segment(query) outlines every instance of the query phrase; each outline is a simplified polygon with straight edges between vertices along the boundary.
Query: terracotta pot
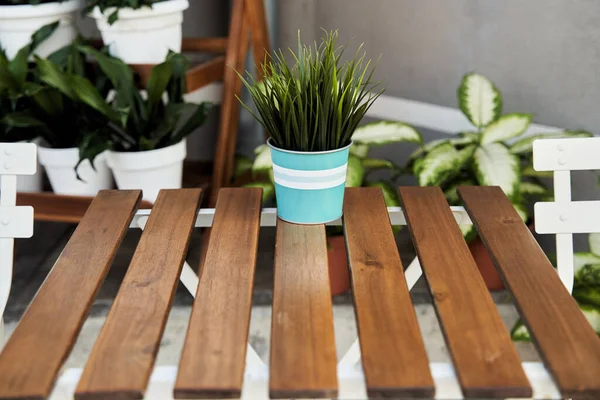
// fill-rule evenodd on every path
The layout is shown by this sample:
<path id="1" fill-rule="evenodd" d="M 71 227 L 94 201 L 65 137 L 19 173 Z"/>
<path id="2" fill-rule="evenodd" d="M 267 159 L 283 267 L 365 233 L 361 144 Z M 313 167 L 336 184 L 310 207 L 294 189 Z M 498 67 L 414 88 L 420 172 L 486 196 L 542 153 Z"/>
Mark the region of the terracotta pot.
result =
<path id="1" fill-rule="evenodd" d="M 336 236 L 331 236 L 327 238 L 328 244 L 328 258 L 331 295 L 335 295 L 346 293 L 350 288 L 350 279 L 348 265 L 347 254 L 345 244 L 345 240 L 343 235 L 338 235 Z"/>
<path id="2" fill-rule="evenodd" d="M 479 237 L 477 237 L 469 243 L 469 248 L 474 259 L 478 267 L 484 281 L 489 290 L 500 290 L 504 289 L 503 282 L 490 257 L 483 243 Z"/>

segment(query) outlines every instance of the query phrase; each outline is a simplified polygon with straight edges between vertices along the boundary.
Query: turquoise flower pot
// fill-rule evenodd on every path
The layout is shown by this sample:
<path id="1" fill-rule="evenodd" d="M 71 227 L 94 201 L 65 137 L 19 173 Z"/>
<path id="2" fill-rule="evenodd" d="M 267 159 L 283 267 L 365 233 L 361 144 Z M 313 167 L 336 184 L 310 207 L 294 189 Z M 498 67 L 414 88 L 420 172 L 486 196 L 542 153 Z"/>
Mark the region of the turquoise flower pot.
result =
<path id="1" fill-rule="evenodd" d="M 336 220 L 342 216 L 342 212 L 347 165 L 350 145 L 336 150 L 317 152 L 301 152 L 285 150 L 275 147 L 270 139 L 266 142 L 270 148 L 273 165 L 273 171 L 276 193 L 278 217 L 288 222 L 299 224 L 320 224 Z"/>

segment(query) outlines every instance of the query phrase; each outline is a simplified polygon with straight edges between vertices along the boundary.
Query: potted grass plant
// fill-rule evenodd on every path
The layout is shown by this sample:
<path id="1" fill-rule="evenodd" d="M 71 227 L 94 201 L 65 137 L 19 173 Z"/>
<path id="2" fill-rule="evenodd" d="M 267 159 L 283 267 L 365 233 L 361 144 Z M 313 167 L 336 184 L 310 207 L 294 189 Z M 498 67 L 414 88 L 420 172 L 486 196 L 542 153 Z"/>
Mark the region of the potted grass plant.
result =
<path id="1" fill-rule="evenodd" d="M 403 123 L 387 121 L 382 121 L 363 125 L 357 128 L 353 133 L 347 170 L 345 187 L 377 187 L 381 188 L 387 207 L 396 207 L 400 205 L 398 196 L 393 180 L 401 168 L 388 160 L 369 157 L 369 153 L 372 147 L 389 145 L 393 143 L 406 142 L 421 144 L 421 137 L 415 129 Z M 236 173 L 239 177 L 250 171 L 253 178 L 251 182 L 246 184 L 247 187 L 260 187 L 263 191 L 263 204 L 271 204 L 278 201 L 275 197 L 275 184 L 273 179 L 271 154 L 268 146 L 262 145 L 255 149 L 255 157 L 253 161 L 240 156 L 236 165 Z M 350 282 L 346 249 L 343 235 L 339 227 L 327 227 L 328 257 L 328 264 L 330 280 L 330 287 L 332 295 L 342 294 L 350 288 Z"/>
<path id="2" fill-rule="evenodd" d="M 171 52 L 164 62 L 153 67 L 143 93 L 138 88 L 133 69 L 121 60 L 89 46 L 78 46 L 79 51 L 94 60 L 112 86 L 111 94 L 107 97 L 90 81 L 70 72 L 56 69 L 50 74 L 43 75 L 45 83 L 65 93 L 69 93 L 92 108 L 104 118 L 104 122 L 109 132 L 109 140 L 104 140 L 104 134 L 90 138 L 100 138 L 93 149 L 98 153 L 107 149 L 107 163 L 112 170 L 118 187 L 122 189 L 142 189 L 144 199 L 153 202 L 161 189 L 182 187 L 183 162 L 186 155 L 185 138 L 204 122 L 209 107 L 208 103 L 195 104 L 184 102 L 185 76 L 189 61 L 181 54 Z"/>
<path id="3" fill-rule="evenodd" d="M 258 82 L 247 72 L 247 79 L 240 75 L 256 106 L 257 114 L 242 103 L 263 126 L 270 136 L 267 142 L 273 163 L 272 170 L 278 206 L 278 217 L 289 222 L 304 224 L 317 224 L 337 219 L 341 216 L 345 182 L 352 135 L 366 112 L 383 90 L 375 92 L 380 84 L 372 82 L 373 69 L 360 49 L 350 61 L 341 63 L 343 49 L 337 46 L 338 32 L 329 32 L 315 47 L 303 46 L 298 33 L 298 48 L 296 53 L 289 49 L 296 65 L 288 67 L 282 51 L 277 52 L 271 60 L 262 65 L 266 80 Z"/>
<path id="4" fill-rule="evenodd" d="M 36 53 L 43 57 L 70 43 L 77 35 L 77 30 L 74 19 L 76 13 L 83 6 L 83 0 L 0 0 L 0 45 L 4 48 L 5 54 L 9 59 L 13 58 L 21 48 L 28 44 L 32 34 L 43 26 L 59 20 L 60 24 L 50 37 L 36 49 Z"/>
<path id="5" fill-rule="evenodd" d="M 189 0 L 88 0 L 84 13 L 89 13 L 95 20 L 104 42 L 109 47 L 109 51 L 112 56 L 122 59 L 126 64 L 157 64 L 163 62 L 170 51 L 181 52 L 183 11 L 189 7 Z"/>
<path id="6" fill-rule="evenodd" d="M 523 113 L 502 114 L 503 103 L 501 93 L 489 79 L 479 74 L 469 73 L 464 76 L 457 91 L 459 107 L 465 116 L 473 124 L 473 129 L 445 139 L 435 140 L 420 146 L 409 158 L 406 170 L 411 171 L 421 186 L 441 186 L 450 205 L 461 205 L 456 190 L 458 186 L 480 185 L 500 186 L 524 221 L 529 222 L 530 218 L 528 206 L 538 199 L 551 196 L 541 179 L 546 174 L 535 171 L 532 166 L 532 142 L 538 138 L 581 137 L 591 136 L 589 132 L 568 131 L 530 135 L 523 137 L 531 122 L 531 115 Z M 503 287 L 502 282 L 482 243 L 476 236 L 475 228 L 471 225 L 465 225 L 461 228 L 489 289 L 499 289 Z"/>

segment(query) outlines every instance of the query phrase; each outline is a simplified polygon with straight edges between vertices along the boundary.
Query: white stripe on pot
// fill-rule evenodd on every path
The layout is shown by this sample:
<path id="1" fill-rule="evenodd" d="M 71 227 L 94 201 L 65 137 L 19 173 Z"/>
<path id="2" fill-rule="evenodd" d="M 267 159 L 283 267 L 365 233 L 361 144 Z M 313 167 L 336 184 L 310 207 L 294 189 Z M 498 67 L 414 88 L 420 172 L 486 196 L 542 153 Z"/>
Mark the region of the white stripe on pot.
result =
<path id="1" fill-rule="evenodd" d="M 332 188 L 344 184 L 346 180 L 345 174 L 344 176 L 329 180 L 325 181 L 313 182 L 301 182 L 291 181 L 274 175 L 274 182 L 282 186 L 294 189 L 310 190 L 314 190 L 327 189 Z"/>
<path id="2" fill-rule="evenodd" d="M 338 175 L 341 173 L 346 174 L 347 164 L 335 168 L 320 170 L 301 170 L 291 169 L 283 167 L 273 164 L 273 168 L 274 174 L 282 174 L 287 175 L 293 177 L 325 177 Z"/>

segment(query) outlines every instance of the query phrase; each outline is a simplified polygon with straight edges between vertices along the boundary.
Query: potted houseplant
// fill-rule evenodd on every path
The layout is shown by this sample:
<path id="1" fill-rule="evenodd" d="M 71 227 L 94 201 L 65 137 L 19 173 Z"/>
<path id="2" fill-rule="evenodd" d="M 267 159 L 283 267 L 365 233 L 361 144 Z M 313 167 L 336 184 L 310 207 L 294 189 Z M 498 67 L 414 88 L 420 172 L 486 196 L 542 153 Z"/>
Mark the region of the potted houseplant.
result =
<path id="1" fill-rule="evenodd" d="M 128 64 L 157 64 L 163 62 L 170 51 L 181 52 L 183 11 L 189 7 L 188 0 L 89 0 L 85 9 L 95 20 L 104 42 L 109 48 L 110 55 L 121 59 Z"/>
<path id="2" fill-rule="evenodd" d="M 43 26 L 59 20 L 61 24 L 46 41 L 36 49 L 36 53 L 41 56 L 46 56 L 58 49 L 70 43 L 77 35 L 77 30 L 74 24 L 74 17 L 76 13 L 82 6 L 84 0 L 0 0 L 0 45 L 4 48 L 6 56 L 11 60 L 20 49 L 28 43 L 32 34 Z"/>
<path id="3" fill-rule="evenodd" d="M 371 146 L 378 146 L 401 142 L 421 143 L 421 137 L 413 128 L 405 124 L 398 122 L 383 121 L 366 124 L 357 128 L 353 134 L 347 171 L 345 187 L 381 187 L 387 207 L 396 207 L 400 205 L 397 191 L 391 181 L 400 169 L 392 161 L 368 157 Z M 342 294 L 348 290 L 350 285 L 347 256 L 344 238 L 340 227 L 327 227 L 328 261 L 331 291 L 332 295 Z M 252 163 L 242 157 L 237 162 L 236 174 L 242 175 L 251 169 L 254 180 L 244 186 L 263 188 L 263 203 L 268 204 L 275 200 L 275 188 L 272 171 L 272 162 L 269 149 L 265 144 L 255 148 L 255 158 Z M 387 171 L 387 179 L 372 179 L 373 174 L 377 171 Z"/>
<path id="4" fill-rule="evenodd" d="M 118 187 L 122 189 L 143 189 L 143 199 L 154 202 L 161 188 L 180 188 L 182 184 L 183 161 L 186 154 L 185 138 L 204 122 L 209 107 L 209 103 L 195 104 L 185 102 L 183 98 L 185 87 L 185 75 L 188 65 L 187 59 L 182 54 L 170 52 L 164 62 L 153 67 L 143 94 L 138 90 L 133 70 L 121 60 L 89 46 L 78 46 L 79 50 L 96 61 L 100 70 L 105 74 L 113 89 L 108 98 L 88 80 L 68 72 L 54 71 L 51 80 L 49 75 L 44 82 L 55 88 L 64 92 L 72 90 L 75 97 L 90 106 L 104 117 L 106 125 L 110 132 L 110 140 L 96 140 L 97 144 L 93 149 L 98 152 L 110 149 L 107 153 L 107 163 L 112 170 Z"/>
<path id="5" fill-rule="evenodd" d="M 548 197 L 549 193 L 539 178 L 543 175 L 532 169 L 532 142 L 539 138 L 592 136 L 586 132 L 576 132 L 566 131 L 553 134 L 540 134 L 520 138 L 527 129 L 531 121 L 531 114 L 513 113 L 502 115 L 502 95 L 491 81 L 484 76 L 474 73 L 469 73 L 464 76 L 458 89 L 458 101 L 460 109 L 473 125 L 473 130 L 459 133 L 456 137 L 432 141 L 419 147 L 409 158 L 406 169 L 414 174 L 420 186 L 441 186 L 450 205 L 461 205 L 456 190 L 457 186 L 479 185 L 500 186 L 510 200 L 525 222 L 529 221 L 528 205 L 537 199 Z M 489 289 L 499 289 L 503 287 L 499 276 L 472 225 L 460 226 Z"/>
<path id="6" fill-rule="evenodd" d="M 600 233 L 593 233 L 588 236 L 590 252 L 578 252 L 574 253 L 574 285 L 572 293 L 573 298 L 575 299 L 584 315 L 595 331 L 600 337 Z M 530 342 L 531 338 L 527 329 L 520 319 L 515 325 L 511 331 L 512 338 L 516 341 L 523 341 Z"/>
<path id="7" fill-rule="evenodd" d="M 338 32 L 327 33 L 321 44 L 313 47 L 303 46 L 298 35 L 298 49 L 296 53 L 289 49 L 297 63 L 289 68 L 281 51 L 262 66 L 267 79 L 262 82 L 255 81 L 251 74 L 247 72 L 247 79 L 240 77 L 247 88 L 258 110 L 257 115 L 242 103 L 263 126 L 270 136 L 267 142 L 273 163 L 272 168 L 280 218 L 292 223 L 315 224 L 335 220 L 341 216 L 345 181 L 352 134 L 368 109 L 382 91 L 373 92 L 379 85 L 372 83 L 373 70 L 359 49 L 354 58 L 342 64 L 340 59 L 343 48 L 337 47 Z"/>

